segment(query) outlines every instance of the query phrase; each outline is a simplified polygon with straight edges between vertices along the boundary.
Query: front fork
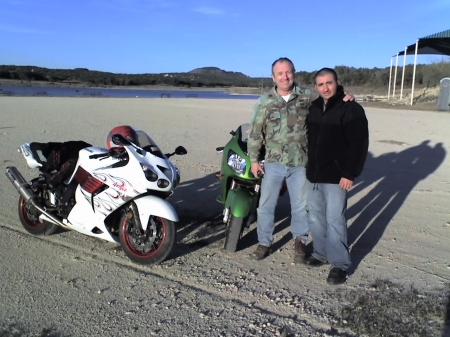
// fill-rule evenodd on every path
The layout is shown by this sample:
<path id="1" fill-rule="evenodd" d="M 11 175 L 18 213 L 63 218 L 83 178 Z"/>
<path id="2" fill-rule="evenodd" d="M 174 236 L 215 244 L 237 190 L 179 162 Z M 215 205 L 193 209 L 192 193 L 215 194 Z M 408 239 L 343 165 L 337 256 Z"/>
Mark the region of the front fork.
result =
<path id="1" fill-rule="evenodd" d="M 230 212 L 230 208 L 229 207 L 225 207 L 223 211 L 223 223 L 227 223 L 229 216 Z M 230 188 L 230 190 L 235 189 L 237 184 L 236 183 L 233 178 Z"/>
<path id="2" fill-rule="evenodd" d="M 253 189 L 254 194 L 246 189 L 237 189 L 238 184 L 233 180 L 232 181 L 230 188 L 227 194 L 227 199 L 224 203 L 223 220 L 224 223 L 227 223 L 231 213 L 233 215 L 237 217 L 241 217 L 245 218 L 255 210 L 257 205 L 260 188 L 260 184 L 256 184 Z"/>

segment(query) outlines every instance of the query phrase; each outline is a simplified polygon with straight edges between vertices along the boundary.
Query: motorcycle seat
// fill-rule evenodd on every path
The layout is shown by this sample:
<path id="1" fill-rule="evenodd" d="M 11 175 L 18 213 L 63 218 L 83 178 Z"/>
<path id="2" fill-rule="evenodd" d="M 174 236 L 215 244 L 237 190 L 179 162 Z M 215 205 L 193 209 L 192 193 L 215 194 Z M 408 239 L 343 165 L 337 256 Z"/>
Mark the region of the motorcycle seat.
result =
<path id="1" fill-rule="evenodd" d="M 43 165 L 38 169 L 44 174 L 48 181 L 50 183 L 54 186 L 59 184 L 72 175 L 78 159 L 79 151 L 84 148 L 92 146 L 84 141 L 68 141 L 66 142 L 52 142 L 44 143 L 34 142 L 30 143 L 30 149 L 36 161 Z"/>

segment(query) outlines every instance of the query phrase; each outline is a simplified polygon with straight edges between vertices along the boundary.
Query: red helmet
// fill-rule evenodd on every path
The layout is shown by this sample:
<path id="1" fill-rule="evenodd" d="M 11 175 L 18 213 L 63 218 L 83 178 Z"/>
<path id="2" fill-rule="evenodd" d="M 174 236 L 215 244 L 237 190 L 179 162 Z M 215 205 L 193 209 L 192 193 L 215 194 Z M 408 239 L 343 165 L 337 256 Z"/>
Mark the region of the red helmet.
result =
<path id="1" fill-rule="evenodd" d="M 107 137 L 107 145 L 108 149 L 110 149 L 117 146 L 117 145 L 112 142 L 112 136 L 116 134 L 119 134 L 133 143 L 138 145 L 137 135 L 133 127 L 126 125 L 122 125 L 124 126 L 118 126 L 112 129 L 109 133 Z"/>

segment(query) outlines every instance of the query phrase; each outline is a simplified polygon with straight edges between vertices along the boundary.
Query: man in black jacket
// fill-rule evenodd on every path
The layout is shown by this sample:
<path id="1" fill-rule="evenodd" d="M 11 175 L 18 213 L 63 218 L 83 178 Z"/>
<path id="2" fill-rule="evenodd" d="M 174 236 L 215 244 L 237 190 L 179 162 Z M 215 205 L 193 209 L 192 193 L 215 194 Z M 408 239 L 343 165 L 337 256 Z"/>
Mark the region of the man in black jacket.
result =
<path id="1" fill-rule="evenodd" d="M 328 284 L 343 284 L 346 280 L 351 262 L 347 242 L 347 226 L 345 216 L 345 212 L 347 208 L 347 191 L 352 187 L 354 179 L 362 172 L 368 150 L 368 124 L 364 110 L 358 103 L 352 101 L 348 102 L 343 102 L 344 93 L 343 88 L 339 83 L 336 72 L 329 68 L 323 68 L 315 74 L 315 85 L 320 97 L 313 101 L 310 107 L 307 123 L 308 131 L 308 163 L 306 169 L 307 181 L 307 199 L 309 226 L 313 241 L 314 250 L 311 256 L 306 259 L 306 264 L 310 266 L 321 266 L 328 261 L 331 267 L 327 280 Z"/>

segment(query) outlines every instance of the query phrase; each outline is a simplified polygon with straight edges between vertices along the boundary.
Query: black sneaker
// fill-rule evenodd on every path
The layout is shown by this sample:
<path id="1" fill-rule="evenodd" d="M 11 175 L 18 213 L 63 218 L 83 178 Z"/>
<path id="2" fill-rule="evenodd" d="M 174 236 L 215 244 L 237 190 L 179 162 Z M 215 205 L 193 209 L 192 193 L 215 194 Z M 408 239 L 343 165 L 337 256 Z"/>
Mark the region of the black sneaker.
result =
<path id="1" fill-rule="evenodd" d="M 347 279 L 348 275 L 347 271 L 337 268 L 332 268 L 329 273 L 327 280 L 327 283 L 333 285 L 339 285 L 345 283 Z"/>
<path id="2" fill-rule="evenodd" d="M 306 255 L 305 248 L 305 244 L 302 242 L 300 237 L 296 237 L 295 241 L 294 242 L 294 262 L 299 264 L 303 264 L 305 263 Z"/>
<path id="3" fill-rule="evenodd" d="M 267 247 L 262 245 L 258 245 L 255 251 L 251 254 L 250 255 L 253 259 L 258 260 L 262 260 L 267 257 L 270 253 L 270 247 Z"/>

